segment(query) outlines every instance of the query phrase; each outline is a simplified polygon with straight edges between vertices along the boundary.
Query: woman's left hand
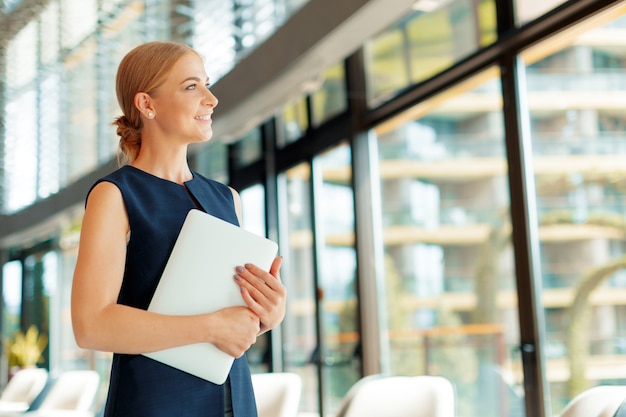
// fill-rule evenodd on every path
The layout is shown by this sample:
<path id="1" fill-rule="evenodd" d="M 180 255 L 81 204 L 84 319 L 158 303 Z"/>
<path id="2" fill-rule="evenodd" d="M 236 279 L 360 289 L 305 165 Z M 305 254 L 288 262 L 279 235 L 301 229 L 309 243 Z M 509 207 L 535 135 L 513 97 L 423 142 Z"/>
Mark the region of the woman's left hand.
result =
<path id="1" fill-rule="evenodd" d="M 259 317 L 261 324 L 261 334 L 279 325 L 282 321 L 285 315 L 286 307 L 286 289 L 281 281 L 279 272 L 282 262 L 282 257 L 276 257 L 271 266 L 269 272 L 265 271 L 253 264 L 248 264 L 236 268 L 235 280 L 241 289 L 242 296 L 248 307 Z"/>

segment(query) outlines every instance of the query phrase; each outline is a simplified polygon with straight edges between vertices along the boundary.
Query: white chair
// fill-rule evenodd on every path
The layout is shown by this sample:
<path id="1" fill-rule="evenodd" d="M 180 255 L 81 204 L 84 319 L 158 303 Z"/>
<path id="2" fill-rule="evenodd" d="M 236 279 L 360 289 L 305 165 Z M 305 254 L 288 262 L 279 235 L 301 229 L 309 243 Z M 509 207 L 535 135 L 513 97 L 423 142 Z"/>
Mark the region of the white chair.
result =
<path id="1" fill-rule="evenodd" d="M 618 408 L 626 398 L 626 386 L 595 386 L 584 391 L 572 399 L 562 411 L 559 417 L 613 417 Z"/>
<path id="2" fill-rule="evenodd" d="M 373 375 L 359 380 L 348 392 L 341 403 L 336 417 L 455 417 L 455 392 L 453 384 L 446 378 L 438 376 L 387 376 Z"/>
<path id="3" fill-rule="evenodd" d="M 98 373 L 91 370 L 76 370 L 62 372 L 45 396 L 39 407 L 35 410 L 24 414 L 24 416 L 33 417 L 46 417 L 59 416 L 86 417 L 93 416 L 91 409 L 97 394 L 100 381 Z"/>
<path id="4" fill-rule="evenodd" d="M 276 373 L 266 373 L 252 374 L 252 383 L 257 405 L 258 417 L 297 417 L 302 390 L 302 379 L 298 374 L 289 372 L 278 372 Z"/>
<path id="5" fill-rule="evenodd" d="M 34 400 L 41 392 L 45 386 L 48 378 L 48 373 L 46 369 L 40 368 L 24 368 L 15 373 L 4 388 L 0 396 L 0 416 L 5 415 L 9 412 L 15 412 L 26 411 Z"/>

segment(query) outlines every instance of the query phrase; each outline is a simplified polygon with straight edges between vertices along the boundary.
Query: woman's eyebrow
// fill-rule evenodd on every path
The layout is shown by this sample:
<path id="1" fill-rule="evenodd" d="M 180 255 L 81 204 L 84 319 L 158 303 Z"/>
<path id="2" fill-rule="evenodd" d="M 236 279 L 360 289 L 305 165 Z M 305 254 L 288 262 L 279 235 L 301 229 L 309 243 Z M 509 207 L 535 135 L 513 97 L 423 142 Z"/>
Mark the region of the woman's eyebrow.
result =
<path id="1" fill-rule="evenodd" d="M 201 78 L 193 76 L 191 77 L 189 77 L 183 80 L 180 84 L 183 84 L 187 82 L 192 81 L 200 82 L 202 81 Z M 207 83 L 209 82 L 209 78 L 207 77 L 205 82 Z"/>

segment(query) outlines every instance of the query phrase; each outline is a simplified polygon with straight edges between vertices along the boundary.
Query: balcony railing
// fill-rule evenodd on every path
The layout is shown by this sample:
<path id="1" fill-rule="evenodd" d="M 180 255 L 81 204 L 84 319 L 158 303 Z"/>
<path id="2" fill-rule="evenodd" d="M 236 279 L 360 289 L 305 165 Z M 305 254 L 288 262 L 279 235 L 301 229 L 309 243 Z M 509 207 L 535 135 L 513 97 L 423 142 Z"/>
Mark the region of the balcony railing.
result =
<path id="1" fill-rule="evenodd" d="M 528 68 L 526 77 L 527 81 L 527 86 L 530 93 L 551 91 L 558 92 L 591 92 L 626 91 L 626 69 L 590 69 L 586 72 L 579 69 L 561 68 L 539 69 Z"/>
<path id="2" fill-rule="evenodd" d="M 381 160 L 411 160 L 419 162 L 429 162 L 453 159 L 486 158 L 504 158 L 506 154 L 505 144 L 503 137 L 487 137 L 483 134 L 460 134 L 436 135 L 435 140 L 423 144 L 419 138 L 410 137 L 393 143 L 382 142 L 378 145 Z M 599 132 L 593 135 L 568 134 L 559 132 L 549 133 L 531 133 L 533 155 L 537 157 L 546 156 L 589 155 L 613 155 L 626 154 L 626 130 L 616 132 Z"/>

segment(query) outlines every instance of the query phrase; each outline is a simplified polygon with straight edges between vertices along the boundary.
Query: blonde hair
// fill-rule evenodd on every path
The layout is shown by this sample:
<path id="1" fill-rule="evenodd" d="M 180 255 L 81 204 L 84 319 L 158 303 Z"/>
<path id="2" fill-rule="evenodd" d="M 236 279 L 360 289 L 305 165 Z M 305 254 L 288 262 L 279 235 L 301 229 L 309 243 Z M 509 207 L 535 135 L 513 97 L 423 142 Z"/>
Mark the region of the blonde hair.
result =
<path id="1" fill-rule="evenodd" d="M 169 41 L 154 41 L 137 46 L 123 58 L 118 68 L 116 79 L 116 92 L 119 105 L 122 111 L 122 116 L 117 117 L 112 124 L 117 127 L 117 133 L 120 137 L 119 142 L 120 153 L 117 160 L 120 165 L 132 162 L 138 155 L 141 145 L 141 135 L 142 123 L 139 112 L 134 103 L 134 97 L 139 92 L 151 93 L 163 83 L 166 77 L 181 57 L 189 53 L 193 53 L 199 56 L 197 52 L 187 45 Z"/>

